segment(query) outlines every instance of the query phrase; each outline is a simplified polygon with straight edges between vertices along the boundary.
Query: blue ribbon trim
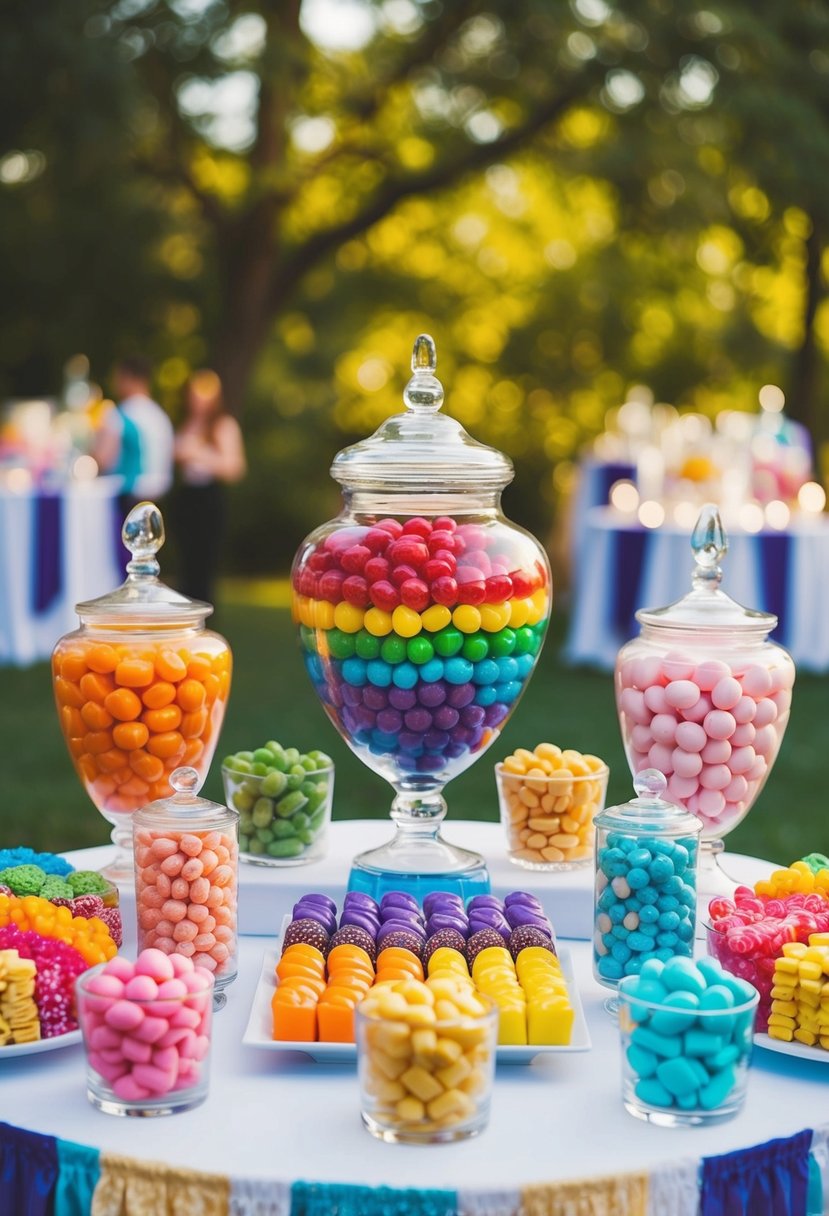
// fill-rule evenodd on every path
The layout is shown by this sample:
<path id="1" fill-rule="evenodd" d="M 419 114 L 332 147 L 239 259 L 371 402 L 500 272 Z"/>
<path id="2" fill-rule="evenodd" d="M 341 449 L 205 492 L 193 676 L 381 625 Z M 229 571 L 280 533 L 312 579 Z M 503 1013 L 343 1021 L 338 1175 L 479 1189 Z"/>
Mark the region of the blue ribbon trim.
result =
<path id="1" fill-rule="evenodd" d="M 339 1184 L 296 1182 L 291 1189 L 291 1216 L 458 1216 L 457 1193 L 450 1191 L 388 1188 Z"/>
<path id="2" fill-rule="evenodd" d="M 785 533 L 765 533 L 760 536 L 761 572 L 763 601 L 765 610 L 774 613 L 778 618 L 778 624 L 771 636 L 781 642 L 785 642 L 787 623 L 787 593 L 789 585 L 789 578 L 791 547 L 791 537 Z"/>
<path id="3" fill-rule="evenodd" d="M 58 1156 L 55 1138 L 0 1123 L 0 1216 L 53 1216 L 52 1200 L 58 1175 Z"/>
<path id="4" fill-rule="evenodd" d="M 33 550 L 34 554 L 33 569 L 32 604 L 33 614 L 40 615 L 47 611 L 58 597 L 63 587 L 63 500 L 58 493 L 38 493 L 33 499 Z"/>
<path id="5" fill-rule="evenodd" d="M 702 1158 L 701 1216 L 806 1216 L 809 1187 L 809 1158 L 813 1134 L 811 1130 L 805 1130 L 787 1139 L 776 1139 L 760 1145 L 715 1157 Z"/>
<path id="6" fill-rule="evenodd" d="M 640 528 L 625 528 L 617 531 L 614 536 L 613 569 L 611 573 L 612 614 L 611 622 L 617 636 L 623 640 L 632 638 L 638 631 L 634 613 L 640 606 L 638 600 L 645 553 L 649 538 L 647 530 Z"/>

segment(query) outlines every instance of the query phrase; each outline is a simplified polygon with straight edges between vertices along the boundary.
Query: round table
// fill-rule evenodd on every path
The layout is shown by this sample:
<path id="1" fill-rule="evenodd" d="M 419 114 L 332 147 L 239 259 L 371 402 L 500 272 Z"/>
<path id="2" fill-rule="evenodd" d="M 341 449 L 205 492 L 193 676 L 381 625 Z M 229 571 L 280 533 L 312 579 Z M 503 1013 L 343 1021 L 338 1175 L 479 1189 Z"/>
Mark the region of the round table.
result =
<path id="1" fill-rule="evenodd" d="M 607 993 L 592 979 L 589 943 L 568 941 L 593 1046 L 583 1054 L 537 1057 L 531 1064 L 498 1066 L 489 1127 L 477 1138 L 463 1143 L 431 1147 L 392 1146 L 374 1140 L 361 1126 L 354 1066 L 320 1064 L 299 1053 L 275 1053 L 241 1044 L 265 949 L 273 946 L 273 938 L 246 935 L 240 939 L 240 972 L 229 992 L 227 1007 L 215 1016 L 210 1092 L 203 1106 L 175 1117 L 150 1120 L 117 1119 L 93 1109 L 86 1097 L 82 1046 L 0 1062 L 2 1117 L 15 1125 L 115 1152 L 240 1177 L 492 1191 L 561 1180 L 650 1169 L 662 1164 L 728 1152 L 829 1122 L 828 1063 L 800 1060 L 759 1049 L 755 1052 L 746 1106 L 736 1118 L 715 1127 L 663 1129 L 641 1123 L 626 1113 L 621 1103 L 618 1032 L 603 1003 Z M 297 871 L 293 871 L 281 894 L 278 881 L 273 887 L 272 924 L 276 927 L 293 900 Z M 513 887 L 533 887 L 533 876 L 515 870 Z M 484 825 L 454 825 L 468 842 Z M 134 950 L 133 928 L 128 922 L 126 952 Z"/>

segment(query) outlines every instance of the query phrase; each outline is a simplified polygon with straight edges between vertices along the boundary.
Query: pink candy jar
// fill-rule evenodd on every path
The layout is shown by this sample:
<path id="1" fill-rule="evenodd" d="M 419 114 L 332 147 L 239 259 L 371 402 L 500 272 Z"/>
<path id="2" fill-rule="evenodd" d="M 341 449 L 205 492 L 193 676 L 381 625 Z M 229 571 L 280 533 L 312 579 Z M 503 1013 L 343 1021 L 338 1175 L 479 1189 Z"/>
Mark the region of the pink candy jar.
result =
<path id="1" fill-rule="evenodd" d="M 695 563 L 691 592 L 669 607 L 637 611 L 642 633 L 620 649 L 615 670 L 615 689 L 621 732 L 631 773 L 652 767 L 667 777 L 667 796 L 703 821 L 699 885 L 701 907 L 714 895 L 733 893 L 735 884 L 720 870 L 715 857 L 723 850 L 722 837 L 736 827 L 750 810 L 770 774 L 788 722 L 796 668 L 788 652 L 768 638 L 778 621 L 774 615 L 742 607 L 720 589 L 722 573 L 719 563 L 727 549 L 727 538 L 715 505 L 704 506 L 690 540 Z"/>
<path id="2" fill-rule="evenodd" d="M 197 770 L 186 767 L 175 770 L 169 780 L 175 792 L 171 798 L 154 801 L 133 815 L 138 950 L 153 947 L 167 955 L 178 954 L 191 959 L 194 964 L 213 973 L 215 981 L 214 1008 L 221 1008 L 227 1000 L 223 991 L 237 976 L 238 812 L 196 796 L 201 781 Z"/>

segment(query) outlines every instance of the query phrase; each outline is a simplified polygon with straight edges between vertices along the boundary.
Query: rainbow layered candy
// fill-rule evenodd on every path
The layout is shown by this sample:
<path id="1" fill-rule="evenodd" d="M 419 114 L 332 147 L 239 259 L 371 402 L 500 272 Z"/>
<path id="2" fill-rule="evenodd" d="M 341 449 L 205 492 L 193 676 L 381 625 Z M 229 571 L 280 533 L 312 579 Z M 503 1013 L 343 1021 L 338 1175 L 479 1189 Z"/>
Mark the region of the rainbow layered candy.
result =
<path id="1" fill-rule="evenodd" d="M 460 523 L 445 515 L 435 518 L 383 519 L 371 526 L 344 526 L 303 548 L 293 570 L 293 611 L 300 630 L 307 668 L 330 717 L 352 745 L 382 759 L 393 773 L 457 773 L 494 739 L 520 696 L 535 665 L 549 620 L 550 580 L 533 540 L 493 520 L 485 524 Z"/>

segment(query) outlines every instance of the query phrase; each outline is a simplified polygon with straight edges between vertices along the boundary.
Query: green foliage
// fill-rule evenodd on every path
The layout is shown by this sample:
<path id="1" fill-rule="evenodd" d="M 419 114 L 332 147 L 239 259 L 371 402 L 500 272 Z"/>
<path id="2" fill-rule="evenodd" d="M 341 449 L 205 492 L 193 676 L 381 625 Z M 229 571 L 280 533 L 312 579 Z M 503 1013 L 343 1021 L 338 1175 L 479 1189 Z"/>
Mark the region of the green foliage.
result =
<path id="1" fill-rule="evenodd" d="M 829 335 L 825 248 L 829 217 L 829 9 L 810 0 L 722 0 L 706 10 L 687 0 L 525 0 L 364 2 L 375 32 L 356 50 L 325 49 L 304 33 L 314 0 L 67 0 L 59 6 L 4 6 L 0 19 L 0 251 L 6 274 L 0 306 L 0 393 L 54 391 L 66 356 L 83 349 L 102 379 L 117 352 L 140 345 L 158 361 L 158 392 L 174 413 L 188 372 L 207 362 L 221 371 L 231 405 L 244 412 L 252 473 L 235 497 L 233 563 L 241 570 L 284 568 L 301 534 L 337 507 L 326 470 L 333 452 L 398 409 L 413 335 L 424 328 L 436 336 L 449 409 L 480 438 L 508 450 L 518 467 L 509 509 L 523 522 L 544 532 L 569 479 L 572 457 L 634 382 L 647 381 L 660 398 L 712 412 L 726 404 L 752 408 L 759 385 L 773 379 L 789 390 L 789 407 L 820 439 L 829 437 L 824 396 Z"/>

